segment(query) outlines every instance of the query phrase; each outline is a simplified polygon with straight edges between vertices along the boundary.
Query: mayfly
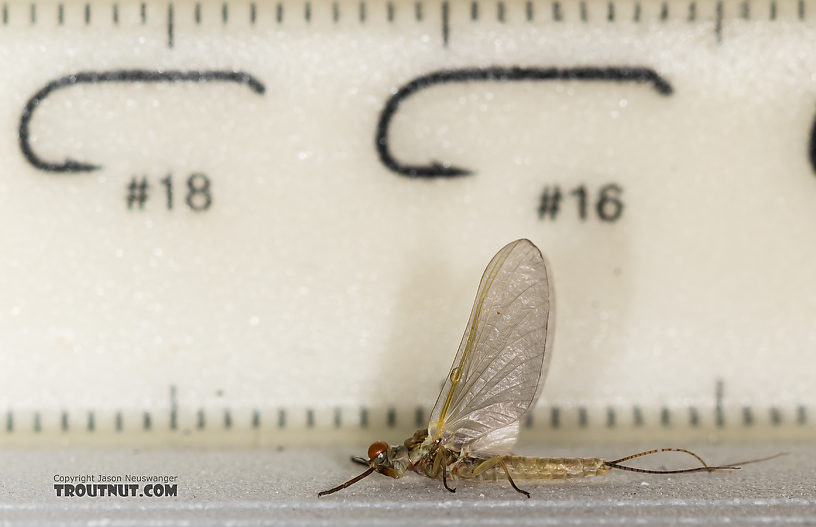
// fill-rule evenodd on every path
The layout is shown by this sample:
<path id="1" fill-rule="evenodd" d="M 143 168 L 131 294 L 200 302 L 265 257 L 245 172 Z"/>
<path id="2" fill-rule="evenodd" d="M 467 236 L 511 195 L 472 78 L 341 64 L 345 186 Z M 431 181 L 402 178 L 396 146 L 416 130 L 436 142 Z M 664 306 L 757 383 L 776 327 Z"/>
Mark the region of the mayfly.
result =
<path id="1" fill-rule="evenodd" d="M 511 453 L 519 431 L 519 422 L 538 399 L 549 364 L 553 327 L 553 290 L 547 262 L 537 247 L 527 239 L 521 239 L 504 246 L 491 260 L 484 271 L 464 336 L 433 410 L 428 427 L 417 431 L 401 445 L 390 446 L 384 442 L 376 441 L 368 448 L 368 459 L 357 457 L 351 459 L 369 467 L 362 474 L 334 488 L 320 492 L 321 496 L 339 491 L 376 472 L 398 479 L 410 470 L 434 479 L 440 479 L 447 490 L 454 492 L 447 481 L 460 479 L 507 480 L 513 489 L 529 497 L 529 493 L 516 486 L 515 480 L 550 480 L 602 475 L 614 469 L 645 473 L 669 474 L 737 469 L 741 465 L 759 460 L 710 467 L 696 453 L 680 448 L 665 448 L 646 451 L 610 461 L 598 458 L 539 458 L 516 456 Z M 621 465 L 626 461 L 650 454 L 669 451 L 687 453 L 701 463 L 699 467 L 674 470 L 650 470 Z"/>

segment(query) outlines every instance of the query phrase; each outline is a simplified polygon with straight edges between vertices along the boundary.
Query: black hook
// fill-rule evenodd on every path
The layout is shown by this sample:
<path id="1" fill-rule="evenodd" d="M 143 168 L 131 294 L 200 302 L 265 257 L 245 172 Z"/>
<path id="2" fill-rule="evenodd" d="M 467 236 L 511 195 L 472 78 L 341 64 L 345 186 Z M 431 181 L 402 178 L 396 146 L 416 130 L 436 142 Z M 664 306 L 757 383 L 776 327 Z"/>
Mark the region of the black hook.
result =
<path id="1" fill-rule="evenodd" d="M 811 128 L 810 137 L 808 148 L 808 155 L 811 166 L 814 171 L 816 171 L 816 118 Z"/>
<path id="2" fill-rule="evenodd" d="M 54 91 L 79 84 L 91 84 L 117 82 L 123 83 L 192 82 L 233 82 L 246 85 L 254 92 L 261 95 L 265 93 L 265 86 L 255 77 L 245 72 L 225 71 L 172 71 L 150 70 L 114 70 L 99 72 L 79 72 L 61 77 L 48 83 L 28 100 L 21 115 L 19 127 L 19 142 L 21 151 L 28 162 L 38 169 L 51 172 L 86 172 L 100 169 L 99 165 L 74 160 L 67 158 L 61 163 L 48 162 L 40 158 L 32 149 L 29 140 L 29 128 L 35 109 Z"/>
<path id="3" fill-rule="evenodd" d="M 423 178 L 455 177 L 469 175 L 474 172 L 466 168 L 434 162 L 426 165 L 407 164 L 396 160 L 389 149 L 388 136 L 390 124 L 401 103 L 415 93 L 439 84 L 484 81 L 506 82 L 511 81 L 541 81 L 556 80 L 579 81 L 602 81 L 650 83 L 659 94 L 666 96 L 673 94 L 673 89 L 670 83 L 652 69 L 639 67 L 582 67 L 561 69 L 555 68 L 490 67 L 488 68 L 472 68 L 437 71 L 417 77 L 401 87 L 389 98 L 381 112 L 376 131 L 376 147 L 380 160 L 389 170 L 408 177 Z"/>

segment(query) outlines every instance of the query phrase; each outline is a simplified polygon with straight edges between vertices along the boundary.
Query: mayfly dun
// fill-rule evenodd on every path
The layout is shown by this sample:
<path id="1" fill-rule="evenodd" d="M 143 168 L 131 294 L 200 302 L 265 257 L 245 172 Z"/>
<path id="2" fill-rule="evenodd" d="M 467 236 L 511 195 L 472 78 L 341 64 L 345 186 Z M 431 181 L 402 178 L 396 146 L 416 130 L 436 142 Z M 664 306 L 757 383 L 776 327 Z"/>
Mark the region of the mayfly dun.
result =
<path id="1" fill-rule="evenodd" d="M 352 460 L 369 467 L 362 474 L 336 487 L 317 493 L 322 496 L 341 490 L 376 472 L 398 479 L 410 470 L 440 481 L 449 492 L 456 491 L 447 482 L 462 479 L 496 480 L 505 478 L 515 490 L 529 497 L 529 493 L 516 485 L 515 480 L 550 480 L 602 475 L 614 469 L 645 473 L 669 474 L 731 470 L 756 460 L 710 467 L 697 454 L 682 448 L 665 448 L 646 451 L 610 461 L 598 458 L 540 458 L 516 456 L 510 452 L 517 439 L 520 419 L 534 406 L 542 387 L 549 363 L 553 330 L 553 293 L 548 264 L 538 248 L 529 240 L 521 239 L 504 246 L 491 260 L 484 271 L 464 336 L 433 410 L 427 428 L 418 430 L 401 445 L 390 446 L 384 442 L 375 442 L 368 448 L 368 459 L 356 457 Z M 695 457 L 701 466 L 676 470 L 650 470 L 621 465 L 626 461 L 657 452 L 680 452 Z"/>

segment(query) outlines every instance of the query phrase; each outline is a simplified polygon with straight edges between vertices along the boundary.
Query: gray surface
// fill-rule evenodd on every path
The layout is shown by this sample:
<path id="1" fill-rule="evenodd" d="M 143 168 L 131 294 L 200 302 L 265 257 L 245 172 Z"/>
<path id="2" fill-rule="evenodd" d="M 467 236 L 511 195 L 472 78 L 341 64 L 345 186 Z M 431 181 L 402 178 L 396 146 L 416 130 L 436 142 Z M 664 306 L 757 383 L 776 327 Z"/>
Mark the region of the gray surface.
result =
<path id="1" fill-rule="evenodd" d="M 656 476 L 613 471 L 605 476 L 536 486 L 522 485 L 532 492 L 532 499 L 525 499 L 503 483 L 456 482 L 457 492 L 451 495 L 437 482 L 411 474 L 398 481 L 376 474 L 337 494 L 317 500 L 315 492 L 336 485 L 362 471 L 347 459 L 350 453 L 363 453 L 363 446 L 322 449 L 252 450 L 127 450 L 121 449 L 5 450 L 0 453 L 0 518 L 5 525 L 60 523 L 75 525 L 185 525 L 190 524 L 273 525 L 291 523 L 310 525 L 415 525 L 635 524 L 816 524 L 816 492 L 814 488 L 816 446 L 754 445 L 747 447 L 700 447 L 699 452 L 712 463 L 739 460 L 786 450 L 791 454 L 773 461 L 751 465 L 733 473 Z M 56 498 L 54 488 L 54 474 L 84 474 L 178 474 L 179 490 L 177 498 Z M 595 447 L 539 449 L 524 448 L 521 453 L 615 457 L 633 451 L 617 445 Z M 684 458 L 661 458 L 657 463 L 682 463 Z"/>

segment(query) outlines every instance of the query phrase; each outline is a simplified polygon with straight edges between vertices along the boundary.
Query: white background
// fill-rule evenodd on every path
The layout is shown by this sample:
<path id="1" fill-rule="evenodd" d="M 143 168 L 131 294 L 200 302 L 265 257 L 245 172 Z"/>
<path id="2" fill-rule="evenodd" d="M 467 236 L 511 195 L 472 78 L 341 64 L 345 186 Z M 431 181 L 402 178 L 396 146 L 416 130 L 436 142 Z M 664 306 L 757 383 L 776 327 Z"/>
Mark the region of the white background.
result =
<path id="1" fill-rule="evenodd" d="M 577 3 L 564 1 L 562 22 L 552 22 L 550 3 L 536 2 L 536 20 L 525 21 L 524 3 L 506 2 L 506 22 L 497 22 L 494 3 L 483 3 L 476 23 L 464 2 L 451 5 L 449 47 L 442 46 L 440 3 L 424 3 L 423 21 L 416 21 L 413 3 L 395 3 L 395 21 L 387 23 L 384 4 L 370 3 L 361 25 L 357 3 L 339 3 L 341 19 L 333 24 L 329 4 L 314 3 L 310 23 L 303 21 L 303 3 L 286 1 L 284 22 L 276 22 L 274 4 L 259 3 L 256 23 L 250 25 L 248 3 L 231 4 L 226 25 L 218 4 L 203 5 L 201 26 L 193 25 L 193 3 L 174 3 L 174 47 L 167 47 L 167 5 L 149 5 L 147 23 L 139 21 L 138 5 L 120 2 L 120 25 L 111 23 L 111 3 L 92 3 L 92 24 L 85 25 L 80 5 L 66 5 L 64 25 L 57 27 L 56 4 L 37 4 L 37 25 L 30 24 L 28 4 L 10 4 L 9 24 L 0 31 L 0 161 L 0 409 L 16 412 L 137 411 L 168 407 L 171 386 L 184 413 L 203 408 L 317 409 L 431 406 L 463 332 L 481 272 L 496 250 L 515 238 L 530 237 L 552 263 L 557 301 L 554 354 L 542 402 L 552 406 L 712 408 L 718 379 L 728 406 L 779 407 L 790 424 L 796 407 L 815 405 L 811 356 L 816 342 L 816 176 L 806 154 L 816 109 L 816 18 L 796 19 L 795 3 L 781 3 L 777 21 L 768 22 L 765 4 L 752 2 L 754 21 L 737 20 L 740 4 L 725 2 L 721 43 L 717 41 L 714 3 L 697 2 L 697 21 L 688 23 L 685 3 L 672 3 L 669 21 L 659 21 L 658 5 L 644 5 L 640 23 L 631 22 L 633 3 L 616 4 L 616 22 L 607 21 L 606 3 L 590 3 L 589 22 L 580 22 Z M 406 100 L 391 125 L 392 153 L 405 162 L 445 161 L 476 170 L 470 177 L 441 181 L 411 180 L 388 171 L 379 161 L 373 143 L 378 114 L 392 92 L 418 75 L 441 69 L 492 66 L 650 66 L 673 85 L 674 95 L 663 97 L 646 84 L 596 82 L 471 83 L 436 86 Z M 104 166 L 93 174 L 48 174 L 27 164 L 19 151 L 17 129 L 25 101 L 48 82 L 69 73 L 127 68 L 248 71 L 266 85 L 264 96 L 238 84 L 82 85 L 56 91 L 37 109 L 32 124 L 32 146 L 45 160 L 62 161 L 66 156 Z M 557 220 L 537 218 L 542 189 L 559 185 L 564 195 L 581 183 L 592 193 L 587 222 L 578 221 L 574 198 L 565 196 Z M 622 185 L 625 210 L 619 222 L 602 222 L 593 214 L 597 190 L 608 182 Z M 183 202 L 185 178 L 201 171 L 212 181 L 213 207 L 195 214 Z M 143 211 L 126 210 L 126 186 L 135 175 L 147 177 L 153 191 Z M 171 172 L 175 178 L 176 206 L 168 213 L 159 180 Z"/>

